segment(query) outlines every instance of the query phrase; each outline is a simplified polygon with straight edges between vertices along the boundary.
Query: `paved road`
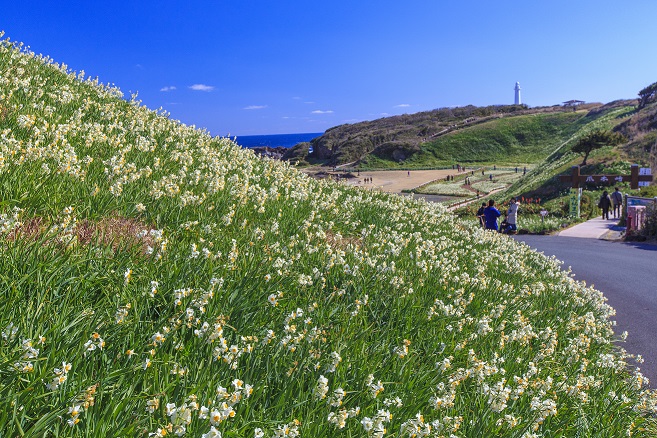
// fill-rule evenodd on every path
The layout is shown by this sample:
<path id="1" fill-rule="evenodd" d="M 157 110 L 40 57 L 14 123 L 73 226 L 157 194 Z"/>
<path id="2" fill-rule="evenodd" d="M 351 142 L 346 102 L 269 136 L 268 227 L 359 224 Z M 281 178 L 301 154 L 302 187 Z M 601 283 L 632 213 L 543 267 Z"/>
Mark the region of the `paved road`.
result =
<path id="1" fill-rule="evenodd" d="M 576 279 L 585 281 L 604 293 L 609 303 L 617 312 L 615 319 L 617 323 L 615 333 L 630 332 L 624 347 L 630 353 L 643 355 L 645 361 L 640 367 L 644 375 L 648 377 L 652 388 L 657 388 L 657 246 L 653 245 L 621 243 L 594 239 L 585 239 L 573 237 L 522 235 L 514 237 L 549 256 L 553 255 L 564 262 L 564 268 L 571 267 Z"/>

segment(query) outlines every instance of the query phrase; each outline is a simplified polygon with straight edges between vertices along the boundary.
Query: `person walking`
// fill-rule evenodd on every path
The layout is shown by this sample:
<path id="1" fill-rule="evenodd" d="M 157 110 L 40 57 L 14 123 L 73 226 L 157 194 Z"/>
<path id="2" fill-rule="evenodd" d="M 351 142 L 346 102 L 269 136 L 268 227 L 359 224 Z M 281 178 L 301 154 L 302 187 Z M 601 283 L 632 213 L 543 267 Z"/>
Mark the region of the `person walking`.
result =
<path id="1" fill-rule="evenodd" d="M 603 193 L 599 200 L 598 207 L 598 208 L 602 209 L 602 219 L 609 219 L 609 210 L 612 204 L 612 203 L 607 191 L 603 191 Z"/>
<path id="2" fill-rule="evenodd" d="M 613 192 L 611 196 L 611 200 L 613 205 L 613 212 L 614 218 L 619 218 L 621 214 L 621 209 L 623 201 L 623 196 L 618 187 L 615 187 L 615 191 Z"/>
<path id="3" fill-rule="evenodd" d="M 517 231 L 517 214 L 519 205 L 517 202 L 515 197 L 510 198 L 510 204 L 506 216 L 507 228 L 502 231 L 509 233 L 513 233 Z"/>
<path id="4" fill-rule="evenodd" d="M 479 221 L 482 228 L 485 228 L 485 222 L 484 211 L 486 207 L 487 203 L 483 202 L 477 212 L 476 215 Z"/>
<path id="5" fill-rule="evenodd" d="M 488 206 L 484 209 L 485 227 L 487 230 L 491 230 L 498 231 L 498 226 L 497 219 L 501 216 L 501 212 L 495 207 L 495 201 L 491 199 L 488 203 Z"/>

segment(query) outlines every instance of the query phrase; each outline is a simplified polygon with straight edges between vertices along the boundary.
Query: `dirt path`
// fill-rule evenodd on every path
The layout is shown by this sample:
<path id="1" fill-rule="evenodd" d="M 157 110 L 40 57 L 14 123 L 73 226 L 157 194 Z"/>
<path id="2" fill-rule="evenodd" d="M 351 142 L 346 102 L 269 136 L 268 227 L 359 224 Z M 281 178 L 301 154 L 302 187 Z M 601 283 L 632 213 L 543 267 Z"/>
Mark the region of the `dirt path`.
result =
<path id="1" fill-rule="evenodd" d="M 466 198 L 461 201 L 457 201 L 453 203 L 448 206 L 448 211 L 453 211 L 459 208 L 466 206 L 471 203 L 480 201 L 481 198 L 475 198 Z M 491 191 L 487 194 L 482 195 L 482 197 L 489 197 L 494 194 L 503 190 L 505 188 L 500 188 Z"/>

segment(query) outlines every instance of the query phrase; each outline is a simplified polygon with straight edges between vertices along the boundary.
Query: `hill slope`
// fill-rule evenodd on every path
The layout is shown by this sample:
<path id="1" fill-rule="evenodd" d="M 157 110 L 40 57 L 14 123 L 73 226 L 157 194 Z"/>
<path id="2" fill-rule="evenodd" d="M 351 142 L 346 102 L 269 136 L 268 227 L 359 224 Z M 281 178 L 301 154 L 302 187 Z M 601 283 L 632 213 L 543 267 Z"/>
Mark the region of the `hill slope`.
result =
<path id="1" fill-rule="evenodd" d="M 600 103 L 579 106 L 577 111 L 559 106 L 528 109 L 522 106 L 461 107 L 386 118 L 373 121 L 335 127 L 309 143 L 300 144 L 288 151 L 284 159 L 292 161 L 304 161 L 334 165 L 357 161 L 361 167 L 369 168 L 446 166 L 457 162 L 482 163 L 534 163 L 544 158 L 558 145 L 592 119 L 587 116 L 589 110 L 600 107 Z M 314 152 L 308 155 L 310 145 Z"/>
<path id="2" fill-rule="evenodd" d="M 569 188 L 569 184 L 560 181 L 559 175 L 569 174 L 572 165 L 580 165 L 583 156 L 571 151 L 572 146 L 577 143 L 578 139 L 595 129 L 610 130 L 622 133 L 628 141 L 618 146 L 609 146 L 593 151 L 585 166 L 581 168 L 582 174 L 629 174 L 631 164 L 638 164 L 642 166 L 651 166 L 651 153 L 656 150 L 657 126 L 653 123 L 657 109 L 657 103 L 651 103 L 643 108 L 636 108 L 636 100 L 612 102 L 593 110 L 587 115 L 588 122 L 578 131 L 531 171 L 527 177 L 512 185 L 507 194 L 532 196 L 537 195 L 544 198 L 553 198 Z M 584 187 L 590 190 L 602 189 L 592 184 Z M 628 183 L 622 183 L 622 187 L 629 189 Z"/>
<path id="3" fill-rule="evenodd" d="M 545 435 L 615 437 L 630 431 L 636 436 L 649 436 L 647 410 L 653 401 L 639 372 L 628 367 L 625 354 L 612 346 L 611 310 L 600 293 L 560 272 L 558 263 L 502 236 L 460 226 L 441 206 L 315 181 L 279 162 L 259 159 L 225 139 L 217 139 L 122 98 L 119 91 L 82 78 L 47 59 L 33 57 L 4 40 L 0 45 L 0 199 L 0 297 L 5 307 L 0 316 L 0 430 L 8 436 L 201 436 L 205 437 L 360 436 L 519 436 Z"/>
<path id="4" fill-rule="evenodd" d="M 422 145 L 421 151 L 409 159 L 405 164 L 416 163 L 442 165 L 452 162 L 465 163 L 485 162 L 503 164 L 534 163 L 539 162 L 552 152 L 558 146 L 586 123 L 586 111 L 570 112 L 524 115 L 501 118 L 465 128 L 458 132 L 440 137 Z"/>

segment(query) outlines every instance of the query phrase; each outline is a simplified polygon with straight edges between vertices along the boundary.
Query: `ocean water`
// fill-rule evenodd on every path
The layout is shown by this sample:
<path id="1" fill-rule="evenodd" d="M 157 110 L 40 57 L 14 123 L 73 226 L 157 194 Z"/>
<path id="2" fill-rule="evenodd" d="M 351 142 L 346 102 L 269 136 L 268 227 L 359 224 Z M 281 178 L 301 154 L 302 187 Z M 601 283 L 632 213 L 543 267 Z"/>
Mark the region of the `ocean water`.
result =
<path id="1" fill-rule="evenodd" d="M 248 148 L 263 146 L 276 147 L 292 147 L 301 142 L 307 142 L 322 135 L 324 133 L 299 133 L 295 134 L 286 134 L 264 135 L 237 136 L 237 144 L 243 147 Z"/>

